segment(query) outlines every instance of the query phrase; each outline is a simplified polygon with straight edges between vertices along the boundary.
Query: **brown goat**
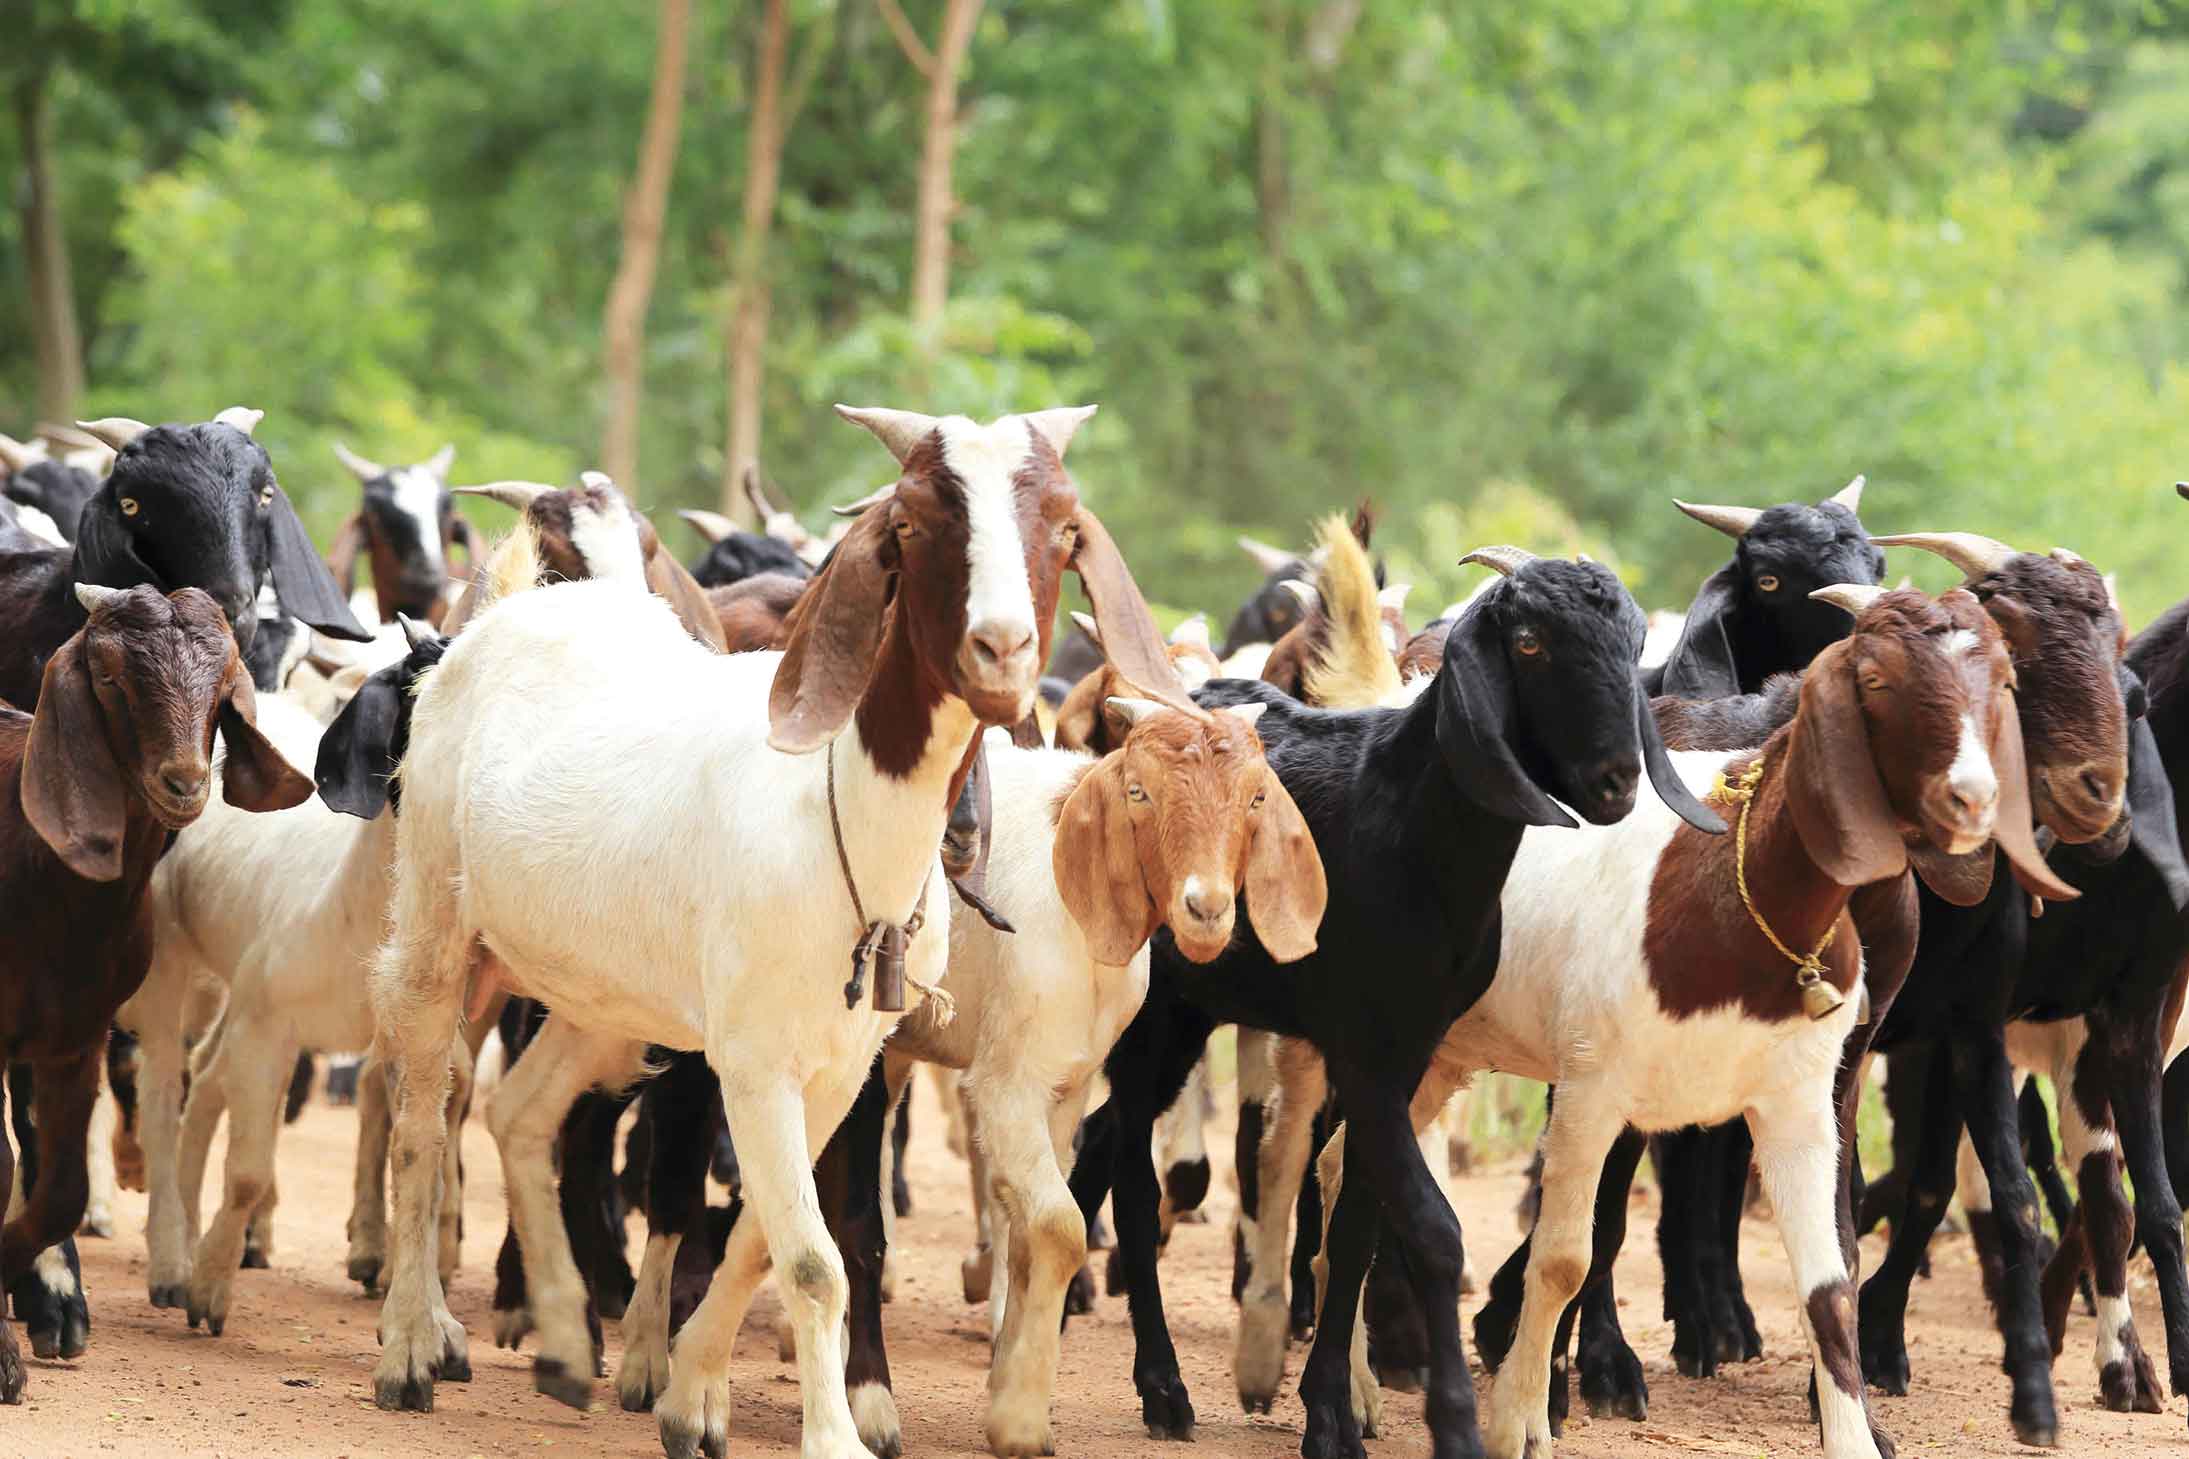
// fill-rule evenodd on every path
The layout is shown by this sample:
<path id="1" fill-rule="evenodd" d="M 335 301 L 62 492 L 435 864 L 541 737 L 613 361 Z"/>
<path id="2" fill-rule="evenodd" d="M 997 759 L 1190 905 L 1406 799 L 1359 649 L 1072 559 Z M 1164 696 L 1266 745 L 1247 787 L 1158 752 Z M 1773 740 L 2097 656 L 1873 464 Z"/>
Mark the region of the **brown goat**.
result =
<path id="1" fill-rule="evenodd" d="M 148 971 L 153 946 L 148 881 L 171 833 L 193 823 L 207 803 L 216 730 L 227 746 L 222 792 L 229 803 L 257 812 L 301 804 L 313 787 L 256 729 L 253 688 L 220 607 L 194 587 L 164 597 L 149 586 L 123 590 L 78 586 L 75 593 L 90 617 L 45 666 L 35 716 L 0 706 L 0 902 L 13 909 L 6 940 L 0 942 L 0 1048 L 34 1068 L 38 1177 L 21 1212 L 0 1231 L 0 1283 L 14 1284 L 41 1252 L 75 1230 L 88 1196 L 85 1135 L 110 1023 Z M 20 1402 L 26 1378 L 12 1334 L 0 1320 L 0 1402 Z M 0 1123 L 0 1190 L 12 1188 L 15 1158 Z"/>

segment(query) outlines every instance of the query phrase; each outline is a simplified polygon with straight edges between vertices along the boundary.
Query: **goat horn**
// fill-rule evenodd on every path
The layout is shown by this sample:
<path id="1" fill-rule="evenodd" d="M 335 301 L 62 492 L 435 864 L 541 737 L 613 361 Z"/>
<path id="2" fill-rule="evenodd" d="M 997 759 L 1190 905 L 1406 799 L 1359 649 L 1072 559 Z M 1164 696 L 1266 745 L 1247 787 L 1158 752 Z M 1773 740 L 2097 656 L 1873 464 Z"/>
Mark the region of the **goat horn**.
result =
<path id="1" fill-rule="evenodd" d="M 742 474 L 741 481 L 743 492 L 759 518 L 764 520 L 779 510 L 770 500 L 765 490 L 756 465 L 748 465 Z"/>
<path id="2" fill-rule="evenodd" d="M 460 486 L 451 488 L 452 494 L 479 496 L 494 500 L 521 512 L 525 511 L 541 497 L 557 489 L 540 483 L 517 480 L 504 480 L 477 486 Z"/>
<path id="3" fill-rule="evenodd" d="M 430 625 L 422 623 L 398 611 L 396 617 L 409 649 L 415 650 L 421 643 L 435 640 L 438 636 Z"/>
<path id="4" fill-rule="evenodd" d="M 2088 566 L 2087 560 L 2072 550 L 2061 546 L 2055 546 L 2049 555 L 2056 561 L 2069 566 Z"/>
<path id="5" fill-rule="evenodd" d="M 1808 596 L 1813 600 L 1830 603 L 1843 609 L 1856 619 L 1889 590 L 1879 585 L 1867 584 L 1839 583 L 1813 590 Z"/>
<path id="6" fill-rule="evenodd" d="M 913 449 L 937 428 L 938 417 L 886 408 L 861 408 L 837 404 L 835 408 L 841 417 L 870 430 L 888 449 L 901 466 Z"/>
<path id="7" fill-rule="evenodd" d="M 1844 507 L 1851 513 L 1859 513 L 1861 497 L 1866 483 L 1866 476 L 1858 474 L 1846 486 L 1829 498 L 1829 502 Z"/>
<path id="8" fill-rule="evenodd" d="M 1288 578 L 1280 581 L 1278 587 L 1294 596 L 1304 611 L 1314 611 L 1320 607 L 1322 597 L 1315 586 L 1300 580 Z"/>
<path id="9" fill-rule="evenodd" d="M 219 411 L 214 418 L 214 423 L 227 425 L 248 436 L 253 435 L 256 427 L 264 419 L 265 411 L 241 406 L 232 406 Z"/>
<path id="10" fill-rule="evenodd" d="M 2175 486 L 2177 493 L 2185 499 L 2189 499 L 2189 482 L 2177 482 Z"/>
<path id="11" fill-rule="evenodd" d="M 853 503 L 831 507 L 832 513 L 839 517 L 856 518 L 872 508 L 892 498 L 897 487 L 894 482 Z"/>
<path id="12" fill-rule="evenodd" d="M 1978 534 L 1957 532 L 1918 532 L 1870 538 L 1872 545 L 1915 547 L 1943 557 L 1963 572 L 1968 579 L 1975 579 L 2000 568 L 2018 553 L 2014 549 L 1993 539 Z"/>
<path id="13" fill-rule="evenodd" d="M 344 443 L 337 441 L 332 446 L 333 452 L 341 463 L 361 482 L 368 483 L 387 474 L 385 467 L 350 450 Z"/>
<path id="14" fill-rule="evenodd" d="M 1032 430 L 1047 441 L 1061 460 L 1077 430 L 1100 408 L 1094 404 L 1074 407 L 1062 407 L 1027 413 L 1023 418 Z"/>
<path id="15" fill-rule="evenodd" d="M 1099 625 L 1093 616 L 1087 613 L 1075 610 L 1069 615 L 1081 631 L 1099 647 L 1102 643 L 1102 637 Z"/>
<path id="16" fill-rule="evenodd" d="M 1242 535 L 1237 538 L 1237 545 L 1253 559 L 1265 575 L 1282 570 L 1294 560 L 1293 554 L 1248 536 Z M 2189 486 L 2185 486 L 2185 496 L 2189 496 Z"/>
<path id="17" fill-rule="evenodd" d="M 1685 514 L 1736 539 L 1742 538 L 1763 514 L 1761 509 L 1741 507 L 1693 504 L 1675 499 L 1675 506 Z"/>
<path id="18" fill-rule="evenodd" d="M 1173 645 L 1191 645 L 1205 650 L 1212 648 L 1209 624 L 1204 614 L 1196 613 L 1178 623 L 1168 638 Z"/>
<path id="19" fill-rule="evenodd" d="M 46 459 L 46 454 L 36 443 L 24 443 L 4 434 L 0 434 L 0 462 L 4 462 L 10 472 L 19 472 L 41 460 Z"/>
<path id="20" fill-rule="evenodd" d="M 616 489 L 613 479 L 603 472 L 596 470 L 586 470 L 580 472 L 579 479 L 581 486 L 593 489 Z"/>
<path id="21" fill-rule="evenodd" d="M 708 541 L 712 543 L 724 540 L 738 530 L 734 522 L 724 514 L 702 509 L 680 509 L 677 515 Z"/>
<path id="22" fill-rule="evenodd" d="M 446 443 L 440 449 L 424 462 L 420 463 L 421 467 L 445 482 L 456 454 L 456 446 L 452 443 Z"/>
<path id="23" fill-rule="evenodd" d="M 1128 729 L 1164 709 L 1162 705 L 1150 700 L 1135 697 L 1111 696 L 1104 700 L 1105 708 L 1109 713 L 1122 719 Z"/>
<path id="24" fill-rule="evenodd" d="M 118 452 L 152 428 L 145 423 L 131 418 L 115 416 L 88 421 L 78 420 L 77 426 L 105 445 Z"/>
<path id="25" fill-rule="evenodd" d="M 2108 572 L 2103 575 L 2103 582 L 2108 598 L 2109 604 L 2117 613 L 2121 606 L 2118 590 L 2117 574 L 2113 572 Z"/>
<path id="26" fill-rule="evenodd" d="M 1269 706 L 1261 702 L 1248 702 L 1225 707 L 1225 711 L 1251 725 L 1255 724 L 1262 716 Z"/>
<path id="27" fill-rule="evenodd" d="M 1460 565 L 1476 564 L 1486 566 L 1505 576 L 1512 576 L 1529 563 L 1537 560 L 1536 555 L 1514 546 L 1491 546 L 1476 549 L 1460 559 Z"/>
<path id="28" fill-rule="evenodd" d="M 63 450 L 84 449 L 110 450 L 105 444 L 74 427 L 47 421 L 39 421 L 34 430 L 34 435 L 45 442 L 51 447 Z"/>
<path id="29" fill-rule="evenodd" d="M 1402 612 L 1411 589 L 1411 583 L 1398 583 L 1387 586 L 1378 592 L 1378 606 L 1387 611 Z"/>
<path id="30" fill-rule="evenodd" d="M 128 590 L 86 583 L 75 583 L 74 588 L 75 596 L 87 613 L 95 617 L 103 610 L 115 606 L 128 596 Z"/>

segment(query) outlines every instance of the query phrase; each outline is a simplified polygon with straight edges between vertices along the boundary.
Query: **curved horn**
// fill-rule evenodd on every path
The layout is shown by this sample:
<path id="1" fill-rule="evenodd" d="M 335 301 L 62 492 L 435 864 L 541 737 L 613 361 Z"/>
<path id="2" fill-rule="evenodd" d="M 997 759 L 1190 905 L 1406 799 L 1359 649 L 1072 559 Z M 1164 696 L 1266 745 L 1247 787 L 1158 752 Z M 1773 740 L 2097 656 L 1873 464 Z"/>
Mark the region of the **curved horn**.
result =
<path id="1" fill-rule="evenodd" d="M 1223 712 L 1230 713 L 1250 725 L 1254 725 L 1269 707 L 1265 702 L 1250 702 L 1227 706 Z"/>
<path id="2" fill-rule="evenodd" d="M 341 463 L 361 482 L 368 483 L 386 474 L 386 468 L 378 463 L 354 453 L 344 443 L 337 441 L 332 446 L 333 452 Z"/>
<path id="3" fill-rule="evenodd" d="M 831 507 L 832 513 L 838 517 L 855 518 L 863 514 L 871 508 L 889 500 L 895 493 L 896 485 L 894 482 L 853 503 Z"/>
<path id="4" fill-rule="evenodd" d="M 1209 625 L 1205 614 L 1196 613 L 1178 623 L 1169 636 L 1169 641 L 1174 645 L 1188 645 L 1213 651 Z"/>
<path id="5" fill-rule="evenodd" d="M 263 420 L 265 411 L 241 406 L 231 406 L 220 411 L 214 418 L 214 423 L 227 425 L 248 436 L 254 434 L 256 426 Z"/>
<path id="6" fill-rule="evenodd" d="M 598 470 L 589 469 L 580 472 L 579 479 L 581 486 L 593 489 L 617 489 L 612 478 L 605 473 Z"/>
<path id="7" fill-rule="evenodd" d="M 1295 560 L 1295 555 L 1246 535 L 1241 535 L 1236 540 L 1239 547 L 1250 556 L 1265 575 L 1282 570 Z"/>
<path id="8" fill-rule="evenodd" d="M 1460 565 L 1477 564 L 1486 566 L 1505 576 L 1512 576 L 1527 564 L 1536 560 L 1536 555 L 1514 546 L 1491 546 L 1476 549 L 1460 559 Z"/>
<path id="9" fill-rule="evenodd" d="M 758 517 L 763 520 L 781 510 L 771 502 L 764 488 L 756 465 L 748 465 L 742 474 L 741 483 L 744 494 Z"/>
<path id="10" fill-rule="evenodd" d="M 1808 598 L 1838 606 L 1857 618 L 1889 590 L 1880 585 L 1841 583 L 1818 588 L 1809 593 Z"/>
<path id="11" fill-rule="evenodd" d="M 74 586 L 75 596 L 85 611 L 95 617 L 103 610 L 118 604 L 128 596 L 129 590 L 77 582 Z"/>
<path id="12" fill-rule="evenodd" d="M 1685 514 L 1738 540 L 1753 526 L 1763 513 L 1761 509 L 1740 507 L 1692 504 L 1675 499 L 1675 506 Z"/>
<path id="13" fill-rule="evenodd" d="M 1939 555 L 1961 570 L 1967 578 L 1974 579 L 1998 569 L 2017 554 L 2014 548 L 1979 534 L 1955 532 L 1919 532 L 1869 538 L 1873 545 L 1914 547 Z"/>
<path id="14" fill-rule="evenodd" d="M 4 434 L 0 434 L 0 462 L 4 462 L 10 472 L 19 472 L 41 460 L 46 459 L 46 452 L 36 444 L 26 444 Z"/>
<path id="15" fill-rule="evenodd" d="M 445 482 L 456 454 L 456 446 L 452 443 L 447 443 L 419 466 Z"/>
<path id="16" fill-rule="evenodd" d="M 1402 612 L 1411 589 L 1411 584 L 1402 582 L 1387 586 L 1379 591 L 1377 596 L 1379 607 L 1385 611 Z"/>
<path id="17" fill-rule="evenodd" d="M 1845 507 L 1849 512 L 1859 514 L 1861 497 L 1866 483 L 1866 476 L 1858 474 L 1843 488 L 1828 499 L 1832 503 Z"/>
<path id="18" fill-rule="evenodd" d="M 1315 586 L 1298 579 L 1287 578 L 1280 581 L 1277 586 L 1295 597 L 1303 610 L 1309 612 L 1317 610 L 1321 604 L 1321 595 Z"/>
<path id="19" fill-rule="evenodd" d="M 1070 616 L 1081 632 L 1099 647 L 1102 641 L 1099 625 L 1092 615 L 1075 609 Z"/>
<path id="20" fill-rule="evenodd" d="M 1129 728 L 1147 718 L 1164 710 L 1165 706 L 1146 699 L 1122 696 L 1111 696 L 1104 701 L 1106 711 L 1121 720 Z"/>
<path id="21" fill-rule="evenodd" d="M 723 514 L 704 509 L 680 509 L 676 514 L 710 543 L 720 542 L 738 530 L 734 522 Z"/>
<path id="22" fill-rule="evenodd" d="M 526 511 L 535 501 L 556 489 L 541 483 L 517 480 L 506 480 L 475 486 L 460 486 L 451 488 L 452 494 L 486 497 L 521 512 Z"/>
<path id="23" fill-rule="evenodd" d="M 834 407 L 841 417 L 867 429 L 879 439 L 901 465 L 916 445 L 936 429 L 938 417 L 885 408 L 860 408 L 839 404 Z"/>
<path id="24" fill-rule="evenodd" d="M 408 648 L 414 650 L 423 642 L 438 640 L 438 634 L 428 625 L 413 619 L 405 614 L 398 612 L 396 616 Z"/>
<path id="25" fill-rule="evenodd" d="M 131 418 L 115 416 L 88 421 L 78 420 L 76 426 L 117 452 L 153 428 L 145 423 Z"/>
<path id="26" fill-rule="evenodd" d="M 1031 429 L 1047 441 L 1061 460 L 1077 430 L 1100 408 L 1094 404 L 1075 407 L 1063 407 L 1028 413 L 1023 418 Z"/>

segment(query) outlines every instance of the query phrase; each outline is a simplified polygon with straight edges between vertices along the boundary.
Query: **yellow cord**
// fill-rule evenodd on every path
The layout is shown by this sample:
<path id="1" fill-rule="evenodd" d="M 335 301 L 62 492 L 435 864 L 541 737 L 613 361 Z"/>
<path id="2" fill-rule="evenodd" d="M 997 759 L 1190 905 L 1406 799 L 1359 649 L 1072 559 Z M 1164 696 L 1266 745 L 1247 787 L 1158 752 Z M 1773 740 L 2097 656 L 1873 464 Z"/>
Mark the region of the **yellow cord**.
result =
<path id="1" fill-rule="evenodd" d="M 1729 780 L 1721 769 L 1714 787 L 1714 793 L 1739 802 L 1740 810 L 1736 834 L 1736 882 L 1740 897 L 1754 924 L 1777 950 L 1800 970 L 1798 981 L 1805 987 L 1824 978 L 1827 971 L 1821 957 L 1831 946 L 1837 930 L 1837 920 L 1828 928 L 1814 951 L 1806 957 L 1797 954 L 1780 939 L 1757 908 L 1751 895 L 1745 876 L 1745 859 L 1749 810 L 1764 773 L 1765 761 L 1760 755 L 1737 780 Z"/>

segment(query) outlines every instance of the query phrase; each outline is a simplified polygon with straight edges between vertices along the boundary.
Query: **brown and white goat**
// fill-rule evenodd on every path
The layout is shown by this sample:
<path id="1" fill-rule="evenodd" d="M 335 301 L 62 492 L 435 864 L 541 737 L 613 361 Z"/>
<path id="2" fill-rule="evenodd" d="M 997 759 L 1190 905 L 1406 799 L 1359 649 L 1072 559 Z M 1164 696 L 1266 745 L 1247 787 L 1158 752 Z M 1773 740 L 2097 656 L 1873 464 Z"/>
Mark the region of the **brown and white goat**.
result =
<path id="1" fill-rule="evenodd" d="M 451 552 L 460 545 L 469 559 L 478 549 L 470 523 L 455 510 L 447 480 L 456 449 L 448 444 L 422 463 L 391 467 L 358 455 L 336 442 L 334 454 L 358 480 L 362 494 L 358 510 L 340 526 L 326 558 L 345 595 L 354 594 L 357 562 L 362 555 L 370 567 L 375 608 L 380 625 L 393 624 L 398 613 L 438 626 L 462 580 L 452 569 Z"/>
<path id="2" fill-rule="evenodd" d="M 193 823 L 208 803 L 215 732 L 227 745 L 222 795 L 231 804 L 260 812 L 296 806 L 312 787 L 256 729 L 253 688 L 219 605 L 194 587 L 166 596 L 147 586 L 124 590 L 79 585 L 75 592 L 89 617 L 45 665 L 35 716 L 0 705 L 0 901 L 11 909 L 8 936 L 0 945 L 0 1051 L 35 1070 L 38 1179 L 21 1211 L 0 1230 L 0 1283 L 13 1284 L 41 1251 L 74 1231 L 89 1194 L 84 1143 L 112 1017 L 144 977 L 152 953 L 150 874 L 174 832 Z M 12 1334 L 0 1320 L 0 1402 L 20 1402 L 25 1377 Z M 0 1127 L 0 1189 L 12 1188 L 14 1158 Z"/>
<path id="3" fill-rule="evenodd" d="M 1838 1146 L 1833 1086 L 1844 1040 L 1864 1009 L 1862 942 L 1846 909 L 1852 889 L 1906 875 L 1909 839 L 1958 856 L 1995 837 L 2024 884 L 2048 897 L 2073 896 L 2036 854 L 2010 660 L 1998 628 L 1969 593 L 1941 597 L 1840 586 L 1819 593 L 1859 614 L 1852 637 L 1820 654 L 1804 680 L 1796 719 L 1755 752 L 1674 756 L 1690 782 L 1720 776 L 1714 798 L 1736 830 L 1721 839 L 1690 833 L 1652 799 L 1621 824 L 1562 836 L 1528 833 L 1504 891 L 1502 957 L 1488 993 L 1446 1036 L 1413 1105 L 1421 1124 L 1473 1073 L 1491 1068 L 1555 1083 L 1559 1091 L 1544 1144 L 1544 1188 L 1516 1337 L 1499 1375 L 1486 1446 L 1493 1459 L 1546 1459 L 1552 1448 L 1546 1402 L 1552 1341 L 1562 1310 L 1589 1274 L 1592 1210 L 1603 1159 L 1625 1126 L 1657 1131 L 1745 1115 L 1804 1303 L 1828 1459 L 1871 1459 L 1887 1448 L 1865 1408 L 1852 1291 L 1836 1225 Z M 1325 1154 L 1325 1200 L 1335 1192 L 1339 1140 Z M 1807 991 L 1796 974 L 1797 955 L 1810 958 L 1821 980 Z"/>

